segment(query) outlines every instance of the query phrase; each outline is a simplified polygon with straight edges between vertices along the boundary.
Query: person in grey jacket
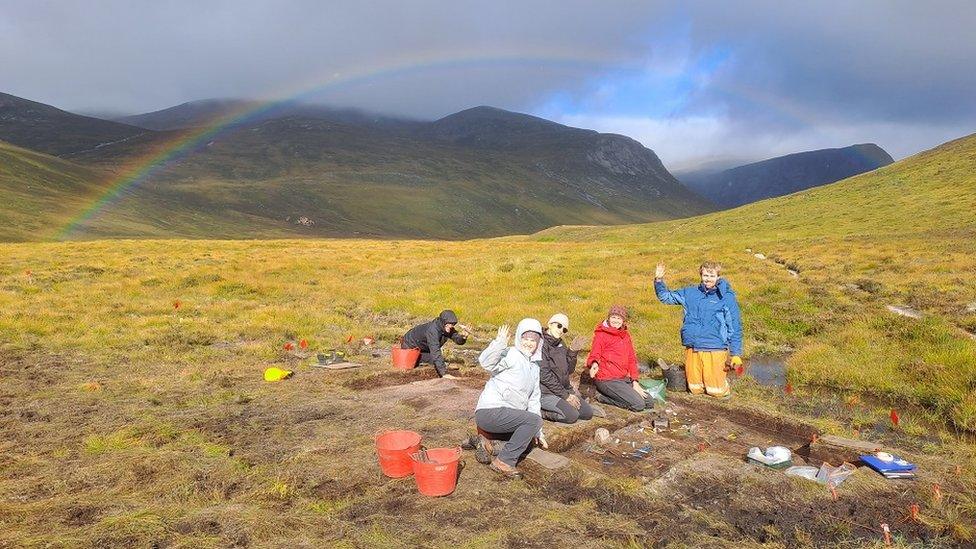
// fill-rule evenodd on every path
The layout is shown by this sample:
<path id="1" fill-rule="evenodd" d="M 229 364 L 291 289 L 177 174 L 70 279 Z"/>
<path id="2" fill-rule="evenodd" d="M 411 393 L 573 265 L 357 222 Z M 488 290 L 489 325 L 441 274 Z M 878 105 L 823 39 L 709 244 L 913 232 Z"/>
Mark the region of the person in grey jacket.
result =
<path id="1" fill-rule="evenodd" d="M 457 315 L 451 310 L 443 310 L 438 317 L 431 321 L 414 327 L 403 336 L 401 344 L 402 348 L 415 348 L 421 351 L 418 363 L 425 363 L 432 364 L 440 377 L 453 378 L 447 371 L 447 365 L 440 348 L 450 339 L 459 345 L 464 345 L 470 332 L 469 328 L 459 323 Z"/>
<path id="2" fill-rule="evenodd" d="M 490 463 L 491 469 L 510 478 L 522 478 L 516 467 L 518 460 L 536 438 L 543 449 L 547 447 L 542 429 L 541 406 L 541 394 L 539 382 L 539 363 L 542 359 L 541 350 L 542 327 L 538 320 L 527 318 L 518 323 L 515 333 L 515 346 L 508 347 L 509 326 L 500 327 L 496 337 L 479 356 L 479 363 L 491 376 L 481 394 L 476 407 L 475 418 L 481 436 L 475 454 L 477 460 L 484 464 Z M 510 435 L 493 460 L 491 456 L 494 452 L 492 438 L 503 438 Z"/>

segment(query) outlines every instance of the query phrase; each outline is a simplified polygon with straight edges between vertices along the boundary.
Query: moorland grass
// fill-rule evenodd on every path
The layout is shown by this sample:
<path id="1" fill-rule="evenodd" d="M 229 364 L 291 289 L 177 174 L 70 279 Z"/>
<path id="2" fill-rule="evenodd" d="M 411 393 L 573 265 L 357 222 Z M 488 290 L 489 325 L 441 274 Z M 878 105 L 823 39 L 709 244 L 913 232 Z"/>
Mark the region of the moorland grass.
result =
<path id="1" fill-rule="evenodd" d="M 3 465 L 0 488 L 32 491 L 28 503 L 0 503 L 9 542 L 126 545 L 172 536 L 206 545 L 224 544 L 238 536 L 269 540 L 278 527 L 268 510 L 281 508 L 286 526 L 366 545 L 394 541 L 404 530 L 366 519 L 375 511 L 355 463 L 369 459 L 369 427 L 350 415 L 339 429 L 314 432 L 322 444 L 350 452 L 350 464 L 319 460 L 316 449 L 273 423 L 207 424 L 209 412 L 265 405 L 289 397 L 281 386 L 259 382 L 266 366 L 295 364 L 283 343 L 305 338 L 313 349 L 337 348 L 368 335 L 388 346 L 412 324 L 450 306 L 475 327 L 478 341 L 489 340 L 497 325 L 561 311 L 570 316 L 574 333 L 588 334 L 613 302 L 628 304 L 634 316 L 630 324 L 641 360 L 680 359 L 680 308 L 658 304 L 651 285 L 655 263 L 665 261 L 671 286 L 696 282 L 696 267 L 704 258 L 721 261 L 743 307 L 747 353 L 789 354 L 789 377 L 801 399 L 805 387 L 820 387 L 918 407 L 925 420 L 906 419 L 901 434 L 916 437 L 933 425 L 947 432 L 930 453 L 961 463 L 956 495 L 926 507 L 934 523 L 960 540 L 972 539 L 972 446 L 951 432 L 976 432 L 976 342 L 964 333 L 973 323 L 976 259 L 976 139 L 972 136 L 874 172 L 811 191 L 688 220 L 624 227 L 560 227 L 529 236 L 456 242 L 339 240 L 117 240 L 0 244 L 0 337 L 6 365 L 2 398 L 25 407 L 3 423 L 15 459 Z M 640 525 L 591 511 L 602 496 L 591 494 L 572 504 L 576 536 L 640 535 Z M 470 546 L 504 543 L 527 534 L 529 526 L 494 530 L 471 523 L 442 530 L 443 542 L 479 528 Z M 325 496 L 313 485 L 302 459 L 351 483 Z M 23 516 L 67 516 L 51 533 L 30 525 Z M 925 315 L 919 320 L 894 315 L 885 305 L 909 305 Z M 356 408 L 354 391 L 331 385 L 328 394 Z M 832 431 L 850 435 L 850 425 L 827 417 L 815 419 Z M 99 519 L 74 529 L 70 517 L 87 510 Z M 545 508 L 528 514 L 525 525 L 552 521 Z M 771 407 L 761 392 L 742 391 L 741 399 Z M 406 496 L 386 494 L 383 505 L 410 504 Z M 23 484 L 42 473 L 61 485 Z M 77 473 L 68 481 L 54 473 L 67 464 Z M 700 523 L 729 525 L 707 512 Z M 291 457 L 275 453 L 293 446 L 302 451 Z M 617 487 L 614 501 L 625 501 L 628 489 Z M 252 447 L 246 460 L 235 454 L 241 445 Z M 222 525 L 219 534 L 208 530 L 210 522 Z M 60 494 L 45 504 L 44 493 Z M 481 487 L 496 498 L 499 489 Z M 258 446 L 248 436 L 267 439 Z"/>

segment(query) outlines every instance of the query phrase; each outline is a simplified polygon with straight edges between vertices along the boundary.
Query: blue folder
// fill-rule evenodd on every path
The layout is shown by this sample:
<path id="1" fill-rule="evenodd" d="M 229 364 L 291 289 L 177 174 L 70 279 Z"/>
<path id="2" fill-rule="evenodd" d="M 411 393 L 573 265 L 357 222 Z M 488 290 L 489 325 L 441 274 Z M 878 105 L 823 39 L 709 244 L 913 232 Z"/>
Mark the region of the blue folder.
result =
<path id="1" fill-rule="evenodd" d="M 874 455 L 861 455 L 860 460 L 869 467 L 880 473 L 899 472 L 906 472 L 915 470 L 916 466 L 915 464 L 900 465 L 895 463 L 894 461 L 887 462 L 880 459 Z"/>

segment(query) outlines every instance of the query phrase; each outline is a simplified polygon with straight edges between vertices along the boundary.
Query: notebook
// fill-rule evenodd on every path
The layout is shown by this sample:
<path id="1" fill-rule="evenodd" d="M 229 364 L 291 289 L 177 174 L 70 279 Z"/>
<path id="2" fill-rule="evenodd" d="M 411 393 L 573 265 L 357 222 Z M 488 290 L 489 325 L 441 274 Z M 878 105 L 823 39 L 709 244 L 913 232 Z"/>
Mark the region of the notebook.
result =
<path id="1" fill-rule="evenodd" d="M 900 464 L 896 462 L 901 461 L 897 458 L 892 461 L 884 461 L 873 455 L 861 455 L 860 460 L 866 465 L 876 471 L 883 474 L 890 473 L 901 473 L 914 471 L 916 467 L 914 464 L 904 462 Z"/>

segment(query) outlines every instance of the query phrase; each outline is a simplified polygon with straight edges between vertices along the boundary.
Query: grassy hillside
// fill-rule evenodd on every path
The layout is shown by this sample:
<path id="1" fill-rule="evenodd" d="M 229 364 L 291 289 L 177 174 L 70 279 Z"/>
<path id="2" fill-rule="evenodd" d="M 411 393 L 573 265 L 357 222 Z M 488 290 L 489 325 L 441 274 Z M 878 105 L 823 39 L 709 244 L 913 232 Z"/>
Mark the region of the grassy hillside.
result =
<path id="1" fill-rule="evenodd" d="M 829 433 L 902 443 L 925 460 L 929 481 L 887 487 L 922 505 L 923 528 L 947 544 L 974 540 L 976 452 L 958 430 L 976 432 L 976 342 L 964 332 L 976 329 L 976 289 L 970 279 L 976 267 L 976 136 L 970 136 L 879 170 L 815 190 L 688 220 L 612 228 L 558 227 L 535 235 L 461 242 L 336 240 L 231 241 L 134 241 L 0 244 L 0 355 L 3 359 L 4 442 L 0 492 L 13 495 L 0 504 L 1 541 L 17 545 L 142 545 L 158 541 L 205 546 L 299 544 L 322 540 L 353 546 L 423 543 L 478 546 L 532 543 L 638 544 L 645 532 L 668 527 L 671 538 L 694 546 L 732 539 L 742 543 L 838 543 L 880 539 L 878 534 L 833 521 L 830 537 L 810 539 L 818 510 L 785 533 L 770 526 L 762 535 L 742 537 L 734 516 L 685 506 L 681 516 L 692 528 L 669 526 L 667 501 L 685 502 L 703 487 L 668 498 L 634 478 L 597 487 L 585 480 L 579 494 L 547 486 L 499 484 L 472 462 L 462 475 L 463 489 L 447 500 L 417 500 L 408 484 L 376 480 L 369 436 L 385 426 L 421 429 L 438 444 L 449 444 L 470 425 L 401 405 L 390 407 L 338 380 L 301 367 L 296 354 L 282 349 L 284 342 L 307 339 L 312 349 L 340 348 L 349 337 L 375 336 L 385 348 L 407 327 L 449 305 L 477 328 L 476 348 L 490 338 L 496 325 L 563 311 L 571 318 L 573 333 L 588 334 L 612 302 L 628 303 L 640 359 L 679 358 L 680 309 L 658 304 L 650 288 L 655 262 L 666 261 L 671 285 L 694 282 L 696 265 L 705 257 L 722 261 L 743 305 L 747 354 L 787 353 L 792 396 L 736 382 L 734 404 L 807 420 Z M 857 484 L 845 485 L 839 502 L 797 480 L 775 488 L 784 499 L 764 504 L 762 515 L 789 509 L 858 509 Z M 750 501 L 766 480 L 733 476 L 716 497 Z M 291 365 L 300 371 L 293 381 L 266 385 L 259 376 L 268 365 Z M 885 305 L 904 305 L 924 314 L 920 320 L 894 315 Z M 886 426 L 890 408 L 903 412 L 899 426 Z M 864 491 L 865 501 L 885 501 L 890 494 Z M 946 496 L 932 496 L 931 482 L 941 482 Z M 511 510 L 521 519 L 511 524 L 498 513 Z M 889 510 L 896 529 L 905 510 Z"/>
<path id="2" fill-rule="evenodd" d="M 40 153 L 25 149 L 0 141 L 0 194 L 3 198 L 0 208 L 0 241 L 36 240 L 50 238 L 78 212 L 82 211 L 98 194 L 101 189 L 97 182 L 106 180 L 106 175 L 96 170 Z"/>
<path id="3" fill-rule="evenodd" d="M 120 123 L 70 113 L 45 104 L 32 101 L 0 92 L 0 140 L 49 154 L 60 156 L 68 154 L 94 150 L 108 143 L 120 143 L 152 133 L 141 128 Z"/>
<path id="4" fill-rule="evenodd" d="M 306 118 L 285 118 L 265 121 L 221 135 L 192 154 L 168 165 L 124 200 L 78 232 L 81 237 L 141 237 L 162 235 L 198 238 L 263 238 L 309 236 L 359 236 L 457 238 L 532 232 L 558 224 L 611 224 L 682 217 L 704 212 L 708 209 L 664 170 L 616 174 L 586 159 L 597 133 L 560 127 L 544 145 L 518 150 L 497 150 L 392 132 L 382 128 L 350 125 Z M 139 211 L 159 231 L 119 231 L 113 215 Z M 119 157 L 110 147 L 89 159 L 98 162 L 106 155 Z"/>
<path id="5" fill-rule="evenodd" d="M 601 169 L 559 161 L 574 145 L 570 138 L 546 153 L 480 150 L 444 142 L 399 137 L 379 130 L 306 119 L 266 120 L 255 127 L 237 130 L 166 166 L 79 228 L 72 238 L 293 238 L 315 236 L 348 236 L 457 238 L 531 232 L 559 224 L 589 223 L 608 224 L 679 217 L 706 211 L 701 202 L 673 181 L 664 186 L 641 176 L 619 175 L 610 178 Z M 132 159 L 164 146 L 167 140 L 180 141 L 180 132 L 170 132 L 165 139 L 138 139 L 72 157 L 72 161 L 105 173 L 104 182 L 131 174 Z M 31 181 L 32 175 L 24 172 L 20 181 Z M 554 168 L 539 170 L 543 160 Z"/>
<path id="6" fill-rule="evenodd" d="M 251 104 L 245 102 L 188 104 L 148 115 L 162 128 L 179 128 L 184 123 L 209 121 L 223 129 L 199 144 L 201 129 L 150 130 L 76 115 L 45 105 L 0 93 L 0 140 L 47 152 L 99 172 L 91 184 L 109 187 L 114 182 L 137 181 L 68 236 L 77 239 L 108 238 L 242 238 L 355 237 L 455 239 L 529 233 L 561 224 L 614 224 L 672 219 L 704 213 L 712 208 L 677 182 L 652 152 L 629 138 L 569 127 L 517 113 L 488 108 L 469 109 L 433 123 L 404 121 L 321 107 L 285 105 L 227 125 L 211 117 L 235 118 L 231 111 Z M 18 210 L 22 202 L 0 204 L 0 215 L 36 217 L 39 225 L 55 225 L 60 219 L 46 219 L 47 211 Z M 16 185 L 42 186 L 47 174 L 20 169 Z M 20 240 L 42 240 L 50 235 L 21 233 Z M 80 203 L 63 188 L 65 205 Z"/>

